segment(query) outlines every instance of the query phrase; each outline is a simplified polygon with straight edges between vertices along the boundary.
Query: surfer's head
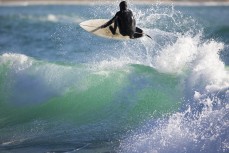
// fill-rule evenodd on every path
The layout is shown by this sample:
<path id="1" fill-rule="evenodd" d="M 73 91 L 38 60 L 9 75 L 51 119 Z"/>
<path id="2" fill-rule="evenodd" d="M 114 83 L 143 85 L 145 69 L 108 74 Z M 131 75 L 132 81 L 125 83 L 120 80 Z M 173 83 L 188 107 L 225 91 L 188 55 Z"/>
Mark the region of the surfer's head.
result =
<path id="1" fill-rule="evenodd" d="M 123 10 L 127 10 L 127 2 L 126 1 L 122 1 L 119 5 L 121 12 Z"/>

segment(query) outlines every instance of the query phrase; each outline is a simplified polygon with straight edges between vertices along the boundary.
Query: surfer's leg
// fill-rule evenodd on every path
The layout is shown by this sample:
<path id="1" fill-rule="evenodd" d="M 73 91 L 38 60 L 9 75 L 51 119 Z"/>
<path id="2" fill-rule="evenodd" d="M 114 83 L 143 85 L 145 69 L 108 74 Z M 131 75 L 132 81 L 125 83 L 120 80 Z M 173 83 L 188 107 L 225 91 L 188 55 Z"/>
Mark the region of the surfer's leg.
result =
<path id="1" fill-rule="evenodd" d="M 143 30 L 137 27 L 136 28 L 136 32 L 139 33 L 143 33 Z"/>
<path id="2" fill-rule="evenodd" d="M 115 20 L 114 25 L 114 31 L 115 33 L 118 25 L 117 20 Z"/>
<path id="3" fill-rule="evenodd" d="M 142 30 L 139 28 L 137 26 L 134 34 L 134 38 L 139 38 L 143 36 L 143 30 Z"/>
<path id="4" fill-rule="evenodd" d="M 113 35 L 115 35 L 115 31 L 113 27 L 111 26 L 109 26 L 109 28 Z"/>
<path id="5" fill-rule="evenodd" d="M 115 35 L 117 27 L 117 21 L 115 21 L 114 24 L 114 28 L 111 26 L 109 26 L 109 28 L 113 35 Z"/>
<path id="6" fill-rule="evenodd" d="M 134 38 L 139 38 L 143 36 L 143 34 L 141 33 L 134 33 L 133 39 Z"/>

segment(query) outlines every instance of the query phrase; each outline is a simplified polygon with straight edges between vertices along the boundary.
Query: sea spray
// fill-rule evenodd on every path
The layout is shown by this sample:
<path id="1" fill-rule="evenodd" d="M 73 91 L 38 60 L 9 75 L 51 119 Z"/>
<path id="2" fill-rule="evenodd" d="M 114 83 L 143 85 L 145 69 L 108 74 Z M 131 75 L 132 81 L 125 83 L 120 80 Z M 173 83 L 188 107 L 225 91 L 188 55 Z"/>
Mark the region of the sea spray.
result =
<path id="1" fill-rule="evenodd" d="M 173 33 L 177 36 L 170 43 L 163 45 L 159 48 L 158 53 L 153 55 L 151 65 L 161 72 L 168 74 L 175 74 L 180 76 L 184 91 L 184 96 L 182 101 L 183 105 L 180 110 L 180 111 L 168 116 L 161 117 L 160 119 L 152 119 L 142 126 L 131 132 L 121 141 L 118 151 L 121 152 L 151 152 L 156 153 L 179 152 L 228 152 L 228 95 L 229 82 L 228 78 L 229 74 L 220 58 L 219 54 L 224 48 L 224 43 L 213 40 L 203 40 L 203 31 L 196 26 L 195 25 L 194 29 L 190 29 L 183 33 L 185 31 L 174 30 Z M 185 25 L 181 22 L 187 24 L 186 19 L 180 19 L 178 25 Z"/>
<path id="2" fill-rule="evenodd" d="M 228 97 L 228 82 L 229 84 L 228 75 L 229 75 L 219 57 L 218 52 L 223 49 L 223 44 L 213 41 L 206 42 L 195 47 L 196 51 L 193 60 L 186 59 L 189 64 L 187 72 L 192 74 L 184 77 L 184 84 L 185 98 L 182 103 L 187 106 L 179 112 L 175 113 L 172 115 L 163 117 L 157 120 L 152 119 L 152 120 L 137 129 L 121 142 L 120 148 L 119 152 L 185 152 L 189 152 L 193 151 L 198 152 L 228 152 Z M 171 72 L 177 72 L 178 68 L 173 69 L 173 65 L 169 65 Z M 170 73 L 170 71 L 166 71 L 166 73 Z M 181 54 L 178 51 L 177 54 Z"/>

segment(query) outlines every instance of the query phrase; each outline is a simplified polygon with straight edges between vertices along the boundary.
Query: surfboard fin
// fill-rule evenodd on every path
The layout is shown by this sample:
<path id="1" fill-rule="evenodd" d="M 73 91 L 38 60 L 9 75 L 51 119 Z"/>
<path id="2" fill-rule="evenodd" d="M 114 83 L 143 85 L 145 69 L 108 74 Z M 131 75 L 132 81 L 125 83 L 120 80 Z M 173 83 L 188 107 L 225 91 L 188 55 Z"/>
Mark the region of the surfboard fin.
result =
<path id="1" fill-rule="evenodd" d="M 153 40 L 152 37 L 147 34 L 144 34 L 144 35 Z"/>

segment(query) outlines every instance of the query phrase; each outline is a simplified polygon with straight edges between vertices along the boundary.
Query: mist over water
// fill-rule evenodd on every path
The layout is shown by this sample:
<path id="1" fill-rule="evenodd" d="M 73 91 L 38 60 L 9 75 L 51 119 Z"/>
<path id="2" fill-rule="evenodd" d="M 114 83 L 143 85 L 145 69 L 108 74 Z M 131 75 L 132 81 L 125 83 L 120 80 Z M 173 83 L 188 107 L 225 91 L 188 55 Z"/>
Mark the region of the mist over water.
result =
<path id="1" fill-rule="evenodd" d="M 129 5 L 136 17 L 137 25 L 153 38 L 153 41 L 146 37 L 129 41 L 119 41 L 101 38 L 90 34 L 82 30 L 78 24 L 83 21 L 95 18 L 111 18 L 118 9 L 118 1 L 109 5 L 79 6 L 6 6 L 1 6 L 0 13 L 0 20 L 5 21 L 0 23 L 0 145 L 0 150 L 6 152 L 47 152 L 51 151 L 72 152 L 149 152 L 153 153 L 190 152 L 229 152 L 228 118 L 229 78 L 227 65 L 228 61 L 228 30 L 229 22 L 225 19 L 229 13 L 227 6 L 170 6 L 158 4 L 150 5 Z"/>

